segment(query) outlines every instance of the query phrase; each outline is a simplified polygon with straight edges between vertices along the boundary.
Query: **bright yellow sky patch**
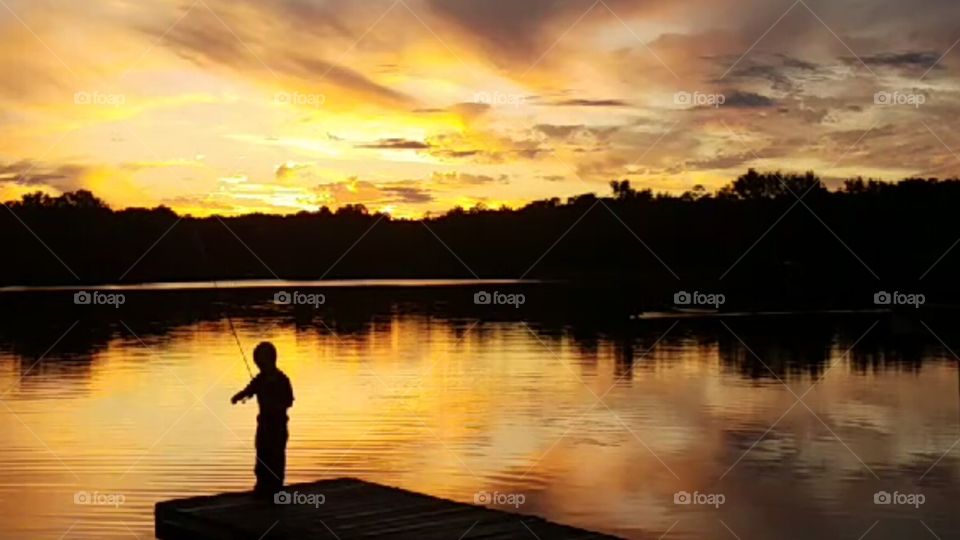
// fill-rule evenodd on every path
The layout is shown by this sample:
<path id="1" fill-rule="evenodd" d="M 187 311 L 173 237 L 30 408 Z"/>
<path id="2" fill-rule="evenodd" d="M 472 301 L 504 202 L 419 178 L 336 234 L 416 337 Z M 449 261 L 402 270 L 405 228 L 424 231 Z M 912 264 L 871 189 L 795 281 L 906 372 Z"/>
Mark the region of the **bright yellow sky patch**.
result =
<path id="1" fill-rule="evenodd" d="M 937 60 L 955 39 L 943 16 L 931 20 L 884 0 L 879 3 L 902 14 L 867 23 L 840 4 L 809 3 L 830 28 L 798 9 L 757 41 L 782 12 L 744 0 L 723 6 L 700 0 L 651 5 L 613 0 L 588 12 L 591 3 L 562 2 L 547 9 L 539 2 L 409 0 L 405 3 L 325 1 L 94 1 L 73 5 L 44 0 L 8 0 L 9 10 L 0 10 L 0 63 L 7 75 L 0 83 L 0 195 L 10 199 L 35 189 L 53 193 L 88 188 L 116 207 L 165 204 L 180 212 L 233 214 L 251 211 L 286 213 L 355 203 L 408 218 L 481 203 L 490 207 L 591 191 L 606 192 L 609 180 L 629 178 L 638 186 L 679 193 L 699 183 L 715 189 L 750 166 L 788 170 L 814 169 L 834 184 L 853 174 L 893 179 L 930 170 L 945 177 L 958 171 L 948 119 L 960 103 L 951 54 Z M 878 91 L 923 95 L 924 107 L 879 106 L 873 98 Z M 723 107 L 704 107 L 676 101 L 678 93 L 725 97 Z M 927 0 L 941 10 L 955 9 L 938 0 Z"/>

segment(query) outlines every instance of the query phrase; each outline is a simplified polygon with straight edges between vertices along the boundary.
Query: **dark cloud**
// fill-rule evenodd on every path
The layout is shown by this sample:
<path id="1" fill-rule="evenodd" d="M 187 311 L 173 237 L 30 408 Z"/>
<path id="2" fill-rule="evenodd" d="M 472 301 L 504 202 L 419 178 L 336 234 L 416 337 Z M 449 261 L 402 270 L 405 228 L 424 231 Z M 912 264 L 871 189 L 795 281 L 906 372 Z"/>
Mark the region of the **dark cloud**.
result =
<path id="1" fill-rule="evenodd" d="M 535 138 L 515 138 L 505 135 L 494 133 L 487 133 L 490 139 L 478 147 L 476 140 L 454 133 L 446 133 L 437 135 L 427 140 L 430 146 L 429 153 L 434 156 L 447 159 L 468 158 L 475 163 L 491 164 L 508 162 L 518 159 L 535 159 L 550 153 L 550 149 L 540 146 L 541 139 Z"/>
<path id="2" fill-rule="evenodd" d="M 753 152 L 743 152 L 735 154 L 723 154 L 710 158 L 683 162 L 684 168 L 674 168 L 668 169 L 671 173 L 676 174 L 683 172 L 683 169 L 690 170 L 711 170 L 737 168 L 741 168 L 747 163 L 759 158 L 757 154 Z"/>
<path id="3" fill-rule="evenodd" d="M 757 93 L 741 91 L 734 91 L 725 94 L 725 101 L 722 107 L 743 108 L 756 108 L 773 107 L 777 105 L 776 101 L 769 97 Z"/>
<path id="4" fill-rule="evenodd" d="M 771 89 L 779 92 L 790 93 L 797 91 L 802 82 L 819 78 L 825 76 L 824 67 L 817 63 L 792 57 L 784 54 L 764 55 L 757 54 L 761 58 L 753 58 L 741 61 L 738 65 L 724 76 L 713 80 L 714 84 L 732 80 L 753 81 L 765 81 L 769 84 Z M 715 57 L 717 64 L 725 69 L 732 61 L 727 57 Z"/>
<path id="5" fill-rule="evenodd" d="M 553 152 L 551 150 L 543 148 L 537 146 L 533 147 L 529 146 L 528 147 L 520 148 L 515 153 L 520 157 L 527 159 L 536 159 L 542 156 L 551 154 Z"/>
<path id="6" fill-rule="evenodd" d="M 438 150 L 432 153 L 441 157 L 456 158 L 463 158 L 476 156 L 482 153 L 478 150 Z"/>
<path id="7" fill-rule="evenodd" d="M 393 187 L 387 186 L 380 188 L 384 193 L 394 198 L 389 202 L 406 203 L 415 204 L 433 202 L 434 196 L 426 190 L 414 187 Z"/>
<path id="8" fill-rule="evenodd" d="M 486 45 L 513 55 L 530 56 L 539 49 L 539 30 L 553 17 L 557 15 L 557 0 L 456 0 L 428 0 L 427 2 L 432 12 L 455 26 L 461 31 L 473 36 L 482 41 Z"/>
<path id="9" fill-rule="evenodd" d="M 34 167 L 30 161 L 22 160 L 23 161 L 5 164 L 0 163 L 0 182 L 12 182 L 27 185 L 45 182 L 36 180 L 46 178 L 46 175 L 34 176 L 28 176 Z"/>
<path id="10" fill-rule="evenodd" d="M 417 150 L 430 148 L 430 145 L 422 142 L 398 138 L 389 138 L 387 139 L 382 139 L 374 143 L 372 143 L 357 145 L 358 148 L 383 149 L 391 149 L 404 150 L 408 149 Z"/>
<path id="11" fill-rule="evenodd" d="M 623 100 L 615 99 L 569 99 L 552 103 L 555 105 L 564 106 L 587 107 L 628 107 L 631 105 Z"/>
<path id="12" fill-rule="evenodd" d="M 537 131 L 549 137 L 562 139 L 566 138 L 580 130 L 584 129 L 584 125 L 559 125 L 539 124 L 533 127 Z"/>
<path id="13" fill-rule="evenodd" d="M 0 183 L 13 183 L 24 186 L 33 186 L 38 187 L 42 186 L 51 187 L 61 191 L 71 191 L 80 188 L 80 178 L 86 172 L 87 168 L 80 165 L 68 164 L 50 167 L 27 160 L 22 160 L 14 163 L 0 163 Z"/>
<path id="14" fill-rule="evenodd" d="M 783 66 L 806 71 L 815 71 L 820 68 L 818 64 L 800 59 L 794 58 L 784 54 L 779 54 Z"/>
<path id="15" fill-rule="evenodd" d="M 221 6 L 216 15 L 204 9 L 196 9 L 172 28 L 164 21 L 140 29 L 155 39 L 162 38 L 164 44 L 182 57 L 205 66 L 213 64 L 244 71 L 264 71 L 274 76 L 285 75 L 298 78 L 309 84 L 331 84 L 347 90 L 362 93 L 379 100 L 399 104 L 415 104 L 413 98 L 379 83 L 357 70 L 323 59 L 323 50 L 314 49 L 310 54 L 284 49 L 282 42 L 266 42 L 261 28 L 254 28 L 250 19 L 232 15 L 235 11 Z M 270 17 L 255 19 L 256 22 L 281 20 L 273 10 L 279 9 L 290 14 L 306 8 L 292 8 L 290 2 L 280 2 L 280 6 L 253 8 L 262 10 Z M 319 28 L 312 28 L 310 37 L 330 32 L 318 32 Z M 337 25 L 334 34 L 342 34 L 346 31 Z"/>
<path id="16" fill-rule="evenodd" d="M 914 51 L 916 52 L 882 53 L 866 56 L 862 56 L 858 59 L 854 58 L 846 58 L 847 61 L 855 62 L 862 61 L 868 65 L 875 67 L 903 68 L 910 69 L 928 69 L 936 63 L 941 56 L 939 53 L 927 51 Z M 937 68 L 942 68 L 942 66 L 937 66 Z"/>
<path id="17" fill-rule="evenodd" d="M 361 180 L 353 177 L 346 181 L 328 183 L 315 186 L 314 191 L 323 200 L 333 202 L 337 205 L 348 204 L 384 205 L 403 204 L 422 204 L 432 202 L 435 198 L 431 191 L 423 186 L 423 182 L 412 180 L 379 183 Z"/>
<path id="18" fill-rule="evenodd" d="M 553 58 L 548 53 L 558 39 L 572 29 L 607 23 L 613 18 L 612 11 L 619 17 L 628 19 L 641 10 L 659 9 L 650 2 L 631 0 L 605 0 L 602 4 L 591 0 L 424 0 L 430 12 L 445 23 L 452 26 L 467 38 L 468 43 L 488 52 L 489 59 L 499 64 L 504 64 L 517 62 L 522 69 L 528 69 L 535 64 L 548 64 Z"/>
<path id="19" fill-rule="evenodd" d="M 737 67 L 727 75 L 726 79 L 758 79 L 768 81 L 773 89 L 788 91 L 793 88 L 794 82 L 779 66 L 759 64 L 754 64 Z M 718 79 L 713 82 L 721 82 Z"/>

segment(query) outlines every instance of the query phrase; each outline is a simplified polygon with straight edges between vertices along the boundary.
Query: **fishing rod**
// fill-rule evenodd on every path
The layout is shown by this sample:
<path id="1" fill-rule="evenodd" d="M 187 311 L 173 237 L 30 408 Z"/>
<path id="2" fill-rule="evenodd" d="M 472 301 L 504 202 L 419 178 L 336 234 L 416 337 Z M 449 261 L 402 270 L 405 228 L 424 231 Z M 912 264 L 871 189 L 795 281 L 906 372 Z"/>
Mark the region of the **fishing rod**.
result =
<path id="1" fill-rule="evenodd" d="M 246 369 L 252 381 L 254 377 L 248 361 L 232 320 L 228 313 L 225 310 L 221 312 L 227 320 L 228 325 L 240 352 Z M 213 280 L 215 290 L 220 291 L 216 279 Z"/>
<path id="2" fill-rule="evenodd" d="M 239 350 L 245 367 L 251 380 L 254 378 L 250 365 L 243 348 L 231 317 L 225 309 L 221 311 L 222 316 L 226 318 L 231 333 Z M 200 237 L 199 233 L 195 233 L 195 239 L 197 240 L 204 263 L 209 271 L 209 262 L 207 258 L 205 244 Z M 215 290 L 219 293 L 220 289 L 217 280 L 213 276 L 212 280 Z"/>

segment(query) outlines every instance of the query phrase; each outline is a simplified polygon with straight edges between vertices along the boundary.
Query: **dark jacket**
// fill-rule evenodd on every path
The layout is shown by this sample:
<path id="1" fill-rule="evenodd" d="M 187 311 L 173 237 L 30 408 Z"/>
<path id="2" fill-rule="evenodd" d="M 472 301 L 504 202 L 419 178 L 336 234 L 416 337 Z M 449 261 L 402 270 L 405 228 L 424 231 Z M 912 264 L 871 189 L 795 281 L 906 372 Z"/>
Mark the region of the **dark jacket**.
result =
<path id="1" fill-rule="evenodd" d="M 244 399 L 256 395 L 259 408 L 258 421 L 287 421 L 286 410 L 293 405 L 294 398 L 291 384 L 289 379 L 282 371 L 278 370 L 262 371 L 237 395 Z"/>

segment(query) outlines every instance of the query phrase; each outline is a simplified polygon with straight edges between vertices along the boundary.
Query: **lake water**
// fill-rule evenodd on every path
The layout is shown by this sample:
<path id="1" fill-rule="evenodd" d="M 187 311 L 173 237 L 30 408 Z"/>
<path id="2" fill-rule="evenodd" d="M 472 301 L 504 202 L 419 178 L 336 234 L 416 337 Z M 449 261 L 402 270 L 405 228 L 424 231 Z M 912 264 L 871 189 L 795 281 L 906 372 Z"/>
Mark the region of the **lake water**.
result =
<path id="1" fill-rule="evenodd" d="M 287 482 L 352 476 L 467 502 L 495 496 L 503 508 L 631 538 L 945 538 L 958 536 L 960 394 L 957 361 L 944 343 L 960 351 L 960 334 L 944 319 L 923 320 L 920 331 L 902 333 L 885 314 L 631 321 L 576 299 L 557 307 L 557 295 L 531 293 L 520 307 L 473 305 L 474 287 L 403 288 L 383 286 L 327 294 L 321 307 L 274 305 L 270 290 L 223 297 L 223 291 L 129 291 L 123 306 L 74 306 L 69 291 L 5 293 L 0 341 L 0 537 L 34 539 L 152 538 L 153 504 L 171 498 L 251 487 L 256 404 L 230 406 L 229 397 L 249 380 L 230 327 L 231 321 L 247 353 L 260 340 L 273 340 L 297 394 L 290 421 Z M 676 504 L 686 493 L 701 504 Z"/>

